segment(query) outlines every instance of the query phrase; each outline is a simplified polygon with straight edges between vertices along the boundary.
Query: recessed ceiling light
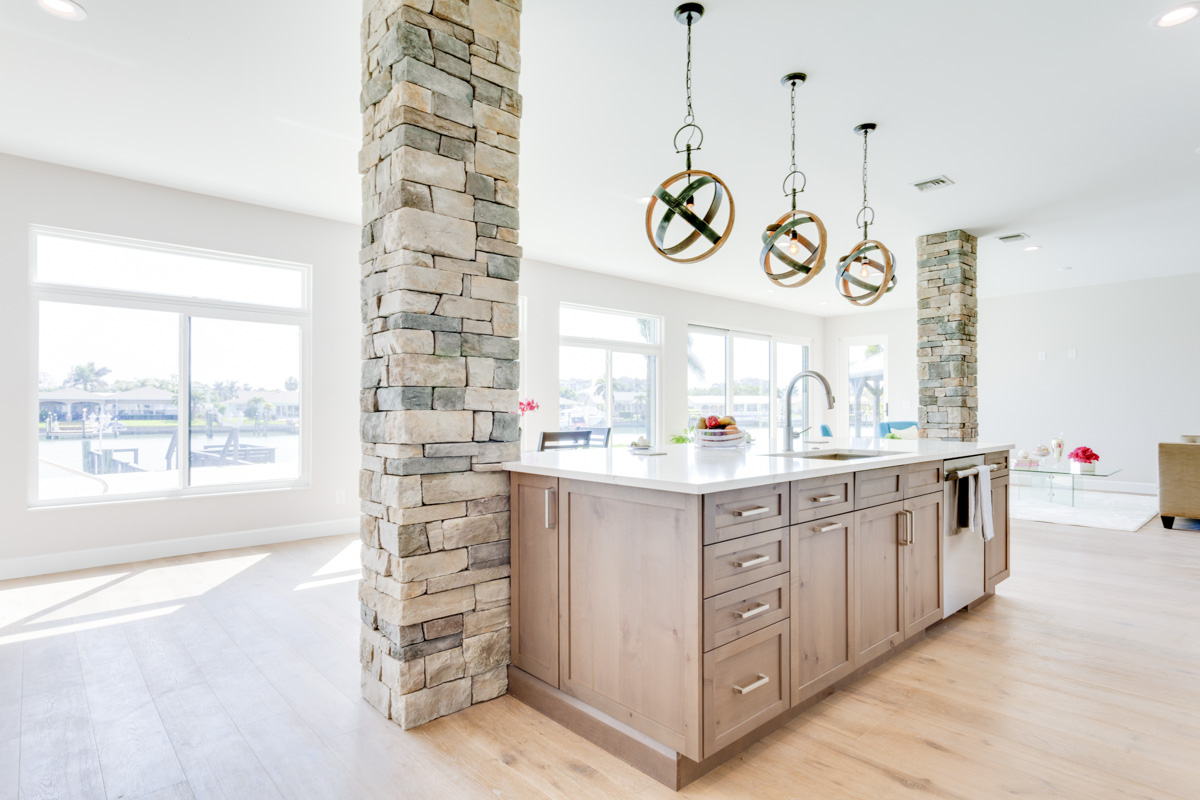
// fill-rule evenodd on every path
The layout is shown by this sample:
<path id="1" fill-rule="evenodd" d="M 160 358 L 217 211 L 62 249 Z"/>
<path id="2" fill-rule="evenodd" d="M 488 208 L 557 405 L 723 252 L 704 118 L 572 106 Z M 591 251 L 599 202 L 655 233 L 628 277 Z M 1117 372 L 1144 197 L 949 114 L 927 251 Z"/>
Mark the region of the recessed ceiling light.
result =
<path id="1" fill-rule="evenodd" d="M 38 0 L 38 4 L 43 10 L 52 15 L 59 18 L 72 21 L 81 21 L 87 18 L 87 12 L 81 5 L 73 0 Z"/>
<path id="2" fill-rule="evenodd" d="M 1027 252 L 1037 251 L 1041 249 L 1041 246 L 1034 245 L 1023 248 Z"/>
<path id="3" fill-rule="evenodd" d="M 1164 28 L 1173 27 L 1189 21 L 1196 17 L 1200 12 L 1200 2 L 1192 2 L 1174 8 L 1154 18 L 1151 22 L 1151 27 Z"/>

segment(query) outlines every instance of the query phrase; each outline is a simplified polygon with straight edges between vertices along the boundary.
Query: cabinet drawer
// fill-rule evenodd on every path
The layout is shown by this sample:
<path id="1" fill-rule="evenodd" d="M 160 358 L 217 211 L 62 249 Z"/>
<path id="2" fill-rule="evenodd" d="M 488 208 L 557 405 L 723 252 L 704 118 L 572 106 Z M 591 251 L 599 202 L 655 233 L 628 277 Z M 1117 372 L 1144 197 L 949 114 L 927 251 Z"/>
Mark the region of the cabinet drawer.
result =
<path id="1" fill-rule="evenodd" d="M 792 482 L 792 520 L 794 524 L 852 511 L 854 507 L 854 473 Z"/>
<path id="2" fill-rule="evenodd" d="M 855 509 L 863 509 L 904 499 L 906 467 L 901 466 L 867 471 L 857 473 L 854 485 Z"/>
<path id="3" fill-rule="evenodd" d="M 992 474 L 993 478 L 1007 475 L 1009 470 L 1009 454 L 1007 451 L 984 454 L 984 463 L 990 465 L 996 465 L 996 469 Z"/>
<path id="4" fill-rule="evenodd" d="M 784 574 L 704 600 L 704 650 L 708 651 L 733 641 L 775 623 L 788 618 L 790 606 L 790 583 L 788 575 Z"/>
<path id="5" fill-rule="evenodd" d="M 771 485 L 734 490 L 710 494 L 704 497 L 704 540 L 706 544 L 713 544 L 764 531 L 787 526 L 789 522 L 789 483 L 779 483 Z"/>
<path id="6" fill-rule="evenodd" d="M 782 712 L 789 706 L 790 690 L 790 635 L 787 622 L 780 622 L 705 654 L 704 659 L 704 750 L 707 758 Z"/>
<path id="7" fill-rule="evenodd" d="M 907 465 L 905 475 L 906 497 L 913 497 L 943 491 L 943 461 L 934 461 L 919 464 Z"/>
<path id="8" fill-rule="evenodd" d="M 789 568 L 790 539 L 787 527 L 704 547 L 704 598 L 712 597 L 786 572 Z"/>

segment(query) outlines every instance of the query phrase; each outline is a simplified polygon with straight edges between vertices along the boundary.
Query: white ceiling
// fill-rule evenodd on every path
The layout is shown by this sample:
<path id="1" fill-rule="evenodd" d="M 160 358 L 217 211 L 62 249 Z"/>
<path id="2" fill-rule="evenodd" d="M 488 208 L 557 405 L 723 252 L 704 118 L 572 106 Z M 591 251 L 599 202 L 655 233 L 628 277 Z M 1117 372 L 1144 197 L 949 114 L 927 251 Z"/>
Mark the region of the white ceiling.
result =
<path id="1" fill-rule="evenodd" d="M 779 186 L 788 165 L 787 71 L 806 71 L 810 82 L 799 90 L 799 161 L 810 182 L 801 204 L 825 219 L 835 258 L 856 240 L 861 140 L 850 132 L 858 122 L 873 121 L 871 199 L 879 217 L 872 234 L 890 244 L 899 257 L 901 287 L 873 310 L 914 304 L 915 236 L 960 226 L 981 236 L 980 293 L 998 295 L 1200 271 L 1200 261 L 1184 240 L 1200 210 L 1200 20 L 1165 31 L 1147 25 L 1175 0 L 1012 0 L 1002 3 L 920 0 L 841 0 L 837 3 L 713 0 L 695 31 L 695 108 L 707 139 L 695 166 L 719 173 L 737 198 L 737 227 L 721 253 L 697 265 L 675 265 L 654 255 L 645 239 L 641 198 L 683 165 L 669 141 L 682 119 L 684 30 L 671 16 L 675 2 L 529 0 L 523 18 L 522 241 L 532 258 L 825 315 L 852 311 L 833 289 L 832 267 L 801 290 L 773 289 L 757 268 L 760 230 L 788 208 Z M 34 0 L 6 0 L 0 14 L 0 151 L 351 222 L 359 217 L 359 181 L 356 173 L 359 3 L 348 0 L 215 0 L 195 5 L 146 0 L 83 0 L 91 15 L 85 23 L 63 23 L 39 11 Z M 952 188 L 920 196 L 908 183 L 944 173 L 957 182 Z M 1044 249 L 1031 253 L 989 237 L 1024 230 Z"/>

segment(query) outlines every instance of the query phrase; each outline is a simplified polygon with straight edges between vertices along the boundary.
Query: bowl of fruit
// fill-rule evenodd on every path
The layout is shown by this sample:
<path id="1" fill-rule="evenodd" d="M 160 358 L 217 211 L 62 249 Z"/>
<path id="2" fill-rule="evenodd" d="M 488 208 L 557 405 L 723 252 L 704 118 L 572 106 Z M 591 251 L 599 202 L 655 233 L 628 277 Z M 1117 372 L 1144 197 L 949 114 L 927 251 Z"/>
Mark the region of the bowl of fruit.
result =
<path id="1" fill-rule="evenodd" d="M 697 447 L 720 448 L 731 448 L 742 447 L 746 444 L 748 439 L 747 434 L 739 429 L 734 418 L 730 416 L 717 417 L 713 416 L 700 417 L 693 432 L 694 443 Z"/>

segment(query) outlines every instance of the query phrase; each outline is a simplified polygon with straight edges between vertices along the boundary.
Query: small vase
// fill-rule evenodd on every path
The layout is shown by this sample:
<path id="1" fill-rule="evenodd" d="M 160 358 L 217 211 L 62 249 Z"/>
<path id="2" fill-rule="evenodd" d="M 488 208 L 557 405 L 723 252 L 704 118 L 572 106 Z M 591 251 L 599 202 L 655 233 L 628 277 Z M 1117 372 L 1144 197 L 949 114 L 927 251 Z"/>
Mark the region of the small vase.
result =
<path id="1" fill-rule="evenodd" d="M 1075 461 L 1071 461 L 1071 471 L 1076 474 L 1085 475 L 1095 474 L 1096 467 L 1095 463 L 1086 463 Z"/>

